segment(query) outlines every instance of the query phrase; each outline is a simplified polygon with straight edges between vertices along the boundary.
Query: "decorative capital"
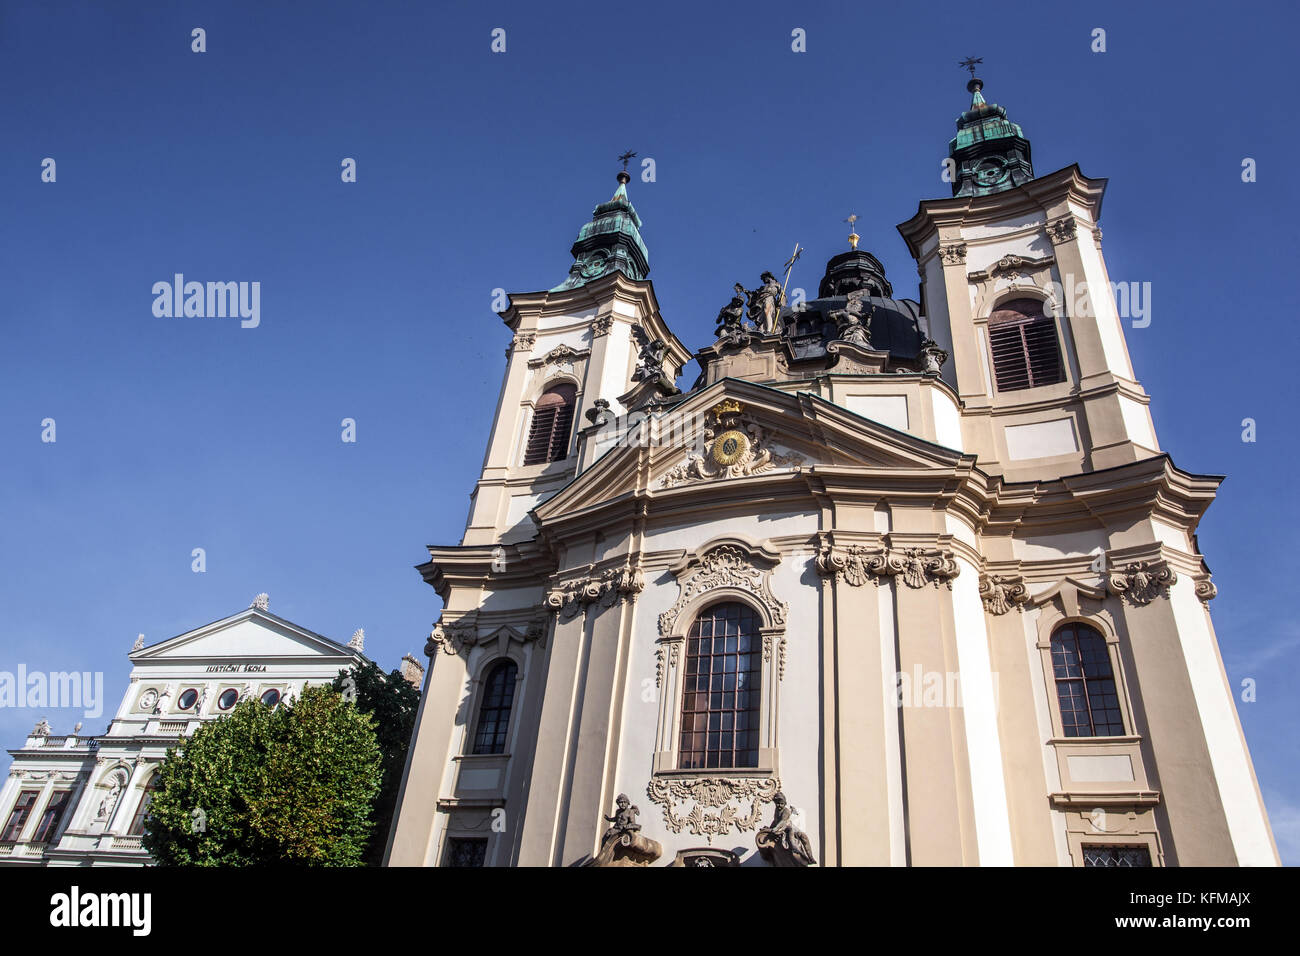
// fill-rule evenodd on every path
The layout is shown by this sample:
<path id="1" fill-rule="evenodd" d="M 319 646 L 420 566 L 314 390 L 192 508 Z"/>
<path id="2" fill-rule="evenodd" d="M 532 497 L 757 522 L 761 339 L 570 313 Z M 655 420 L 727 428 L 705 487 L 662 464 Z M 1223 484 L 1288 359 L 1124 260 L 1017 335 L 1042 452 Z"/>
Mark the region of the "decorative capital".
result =
<path id="1" fill-rule="evenodd" d="M 985 610 L 994 615 L 1003 615 L 1015 607 L 1022 607 L 1028 600 L 1028 591 L 1020 575 L 1009 576 L 988 575 L 980 579 L 979 591 Z"/>
<path id="2" fill-rule="evenodd" d="M 899 576 L 908 587 L 916 589 L 930 584 L 937 588 L 942 582 L 951 591 L 951 582 L 960 572 L 952 551 L 940 548 L 918 548 L 893 549 L 885 547 L 872 548 L 856 545 L 841 547 L 826 544 L 818 554 L 815 565 L 819 573 L 832 579 L 842 577 L 849 586 L 859 587 L 871 579 L 878 585 L 885 576 Z"/>
<path id="3" fill-rule="evenodd" d="M 1194 592 L 1197 597 L 1204 602 L 1208 602 L 1217 596 L 1217 587 L 1207 578 L 1196 582 Z"/>
<path id="4" fill-rule="evenodd" d="M 1051 221 L 1047 225 L 1047 233 L 1053 244 L 1060 244 L 1074 239 L 1077 232 L 1077 222 L 1073 216 L 1067 216 Z"/>
<path id="5" fill-rule="evenodd" d="M 1146 605 L 1156 597 L 1167 596 L 1168 588 L 1177 582 L 1177 575 L 1164 561 L 1156 562 L 1132 562 L 1119 569 L 1110 572 L 1107 576 L 1108 590 L 1113 594 L 1122 595 L 1135 605 Z"/>
<path id="6" fill-rule="evenodd" d="M 653 803 L 661 807 L 665 825 L 672 833 L 681 833 L 684 829 L 697 836 L 725 836 L 733 831 L 753 831 L 760 822 L 762 804 L 771 802 L 780 789 L 780 780 L 775 777 L 663 777 L 651 779 L 647 787 L 647 794 Z"/>
<path id="7" fill-rule="evenodd" d="M 594 338 L 609 334 L 614 323 L 614 319 L 612 315 L 598 316 L 592 323 L 590 327 Z"/>
<path id="8" fill-rule="evenodd" d="M 551 589 L 543 600 L 547 610 L 569 620 L 586 607 L 594 604 L 606 609 L 619 601 L 632 599 L 645 588 L 644 574 L 639 567 L 624 565 L 564 582 Z"/>
<path id="9" fill-rule="evenodd" d="M 440 622 L 435 624 L 423 652 L 432 659 L 439 650 L 450 656 L 460 655 L 477 642 L 477 626 L 471 622 L 460 621 L 445 625 Z"/>
<path id="10" fill-rule="evenodd" d="M 940 246 L 939 251 L 942 261 L 946 264 L 951 265 L 965 263 L 967 255 L 967 245 L 963 242 L 944 244 Z"/>
<path id="11" fill-rule="evenodd" d="M 530 351 L 534 346 L 536 339 L 536 334 L 529 332 L 517 333 L 511 343 L 510 351 L 517 352 L 523 352 Z"/>

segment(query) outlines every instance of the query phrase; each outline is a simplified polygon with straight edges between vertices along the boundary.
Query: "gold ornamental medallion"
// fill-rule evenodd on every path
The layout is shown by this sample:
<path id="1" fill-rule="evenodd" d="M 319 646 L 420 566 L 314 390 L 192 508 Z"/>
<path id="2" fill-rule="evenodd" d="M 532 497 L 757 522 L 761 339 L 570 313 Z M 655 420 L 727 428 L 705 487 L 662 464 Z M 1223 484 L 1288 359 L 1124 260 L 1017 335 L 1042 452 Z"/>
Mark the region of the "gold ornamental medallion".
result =
<path id="1" fill-rule="evenodd" d="M 718 436 L 712 447 L 712 457 L 719 465 L 728 466 L 734 464 L 746 455 L 749 449 L 749 441 L 746 435 L 739 430 L 731 429 Z"/>

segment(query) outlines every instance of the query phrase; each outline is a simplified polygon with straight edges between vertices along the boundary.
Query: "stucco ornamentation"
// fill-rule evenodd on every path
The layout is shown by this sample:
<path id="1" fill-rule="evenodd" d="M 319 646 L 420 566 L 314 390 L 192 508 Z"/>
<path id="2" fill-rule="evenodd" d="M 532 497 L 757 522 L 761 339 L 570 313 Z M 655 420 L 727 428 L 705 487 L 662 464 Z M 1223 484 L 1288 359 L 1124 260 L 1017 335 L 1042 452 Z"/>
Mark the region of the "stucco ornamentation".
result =
<path id="1" fill-rule="evenodd" d="M 1217 596 L 1217 588 L 1209 578 L 1196 582 L 1194 592 L 1201 601 L 1208 602 Z"/>
<path id="2" fill-rule="evenodd" d="M 596 318 L 592 323 L 591 327 L 593 338 L 608 334 L 611 331 L 614 320 L 611 315 L 607 315 Z"/>
<path id="3" fill-rule="evenodd" d="M 914 589 L 930 584 L 937 588 L 942 582 L 951 590 L 951 580 L 961 573 L 951 550 L 939 548 L 928 549 L 916 547 L 903 549 L 875 548 L 853 545 L 841 547 L 826 544 L 818 554 L 815 565 L 819 573 L 830 578 L 842 577 L 850 586 L 858 587 L 872 579 L 877 585 L 884 576 L 899 576 L 907 586 Z"/>
<path id="4" fill-rule="evenodd" d="M 1077 231 L 1077 222 L 1072 216 L 1067 216 L 1047 223 L 1047 230 L 1050 240 L 1055 244 L 1067 242 L 1075 238 Z"/>
<path id="5" fill-rule="evenodd" d="M 728 398 L 714 407 L 707 414 L 702 432 L 706 448 L 705 454 L 692 454 L 664 474 L 659 481 L 662 488 L 670 488 L 687 482 L 712 479 L 747 477 L 767 472 L 780 465 L 802 464 L 802 458 L 777 453 L 767 447 L 765 431 L 744 416 L 744 405 Z"/>
<path id="6" fill-rule="evenodd" d="M 723 836 L 733 832 L 754 830 L 760 821 L 762 805 L 771 801 L 780 789 L 780 780 L 775 777 L 659 777 L 651 780 L 647 787 L 647 796 L 662 808 L 665 825 L 672 833 L 680 833 L 685 829 L 697 836 Z"/>
<path id="7" fill-rule="evenodd" d="M 1167 596 L 1167 589 L 1177 581 L 1177 574 L 1164 562 L 1132 562 L 1119 569 L 1110 572 L 1107 576 L 1107 585 L 1112 594 L 1122 595 L 1135 605 L 1146 605 L 1156 597 Z"/>
<path id="8" fill-rule="evenodd" d="M 535 344 L 536 338 L 536 333 L 517 333 L 512 341 L 511 350 L 523 352 L 531 350 Z"/>
<path id="9" fill-rule="evenodd" d="M 747 592 L 765 607 L 773 624 L 784 625 L 788 608 L 787 603 L 777 600 L 770 588 L 770 570 L 756 565 L 751 555 L 737 544 L 722 544 L 710 549 L 695 566 L 678 578 L 681 593 L 674 605 L 659 616 L 659 630 L 664 637 L 672 634 L 682 611 L 696 598 L 705 592 L 721 588 L 734 588 Z"/>
<path id="10" fill-rule="evenodd" d="M 961 242 L 940 245 L 939 252 L 943 262 L 946 264 L 959 264 L 966 262 L 967 252 L 967 247 L 965 243 Z"/>
<path id="11" fill-rule="evenodd" d="M 1021 607 L 1028 599 L 1028 591 L 1020 575 L 1011 576 L 988 575 L 980 580 L 979 591 L 985 610 L 993 615 L 1003 615 L 1015 607 Z"/>
<path id="12" fill-rule="evenodd" d="M 573 362 L 587 357 L 590 353 L 586 350 L 580 351 L 561 343 L 542 356 L 531 359 L 527 363 L 529 368 L 539 368 L 552 365 L 567 365 L 571 366 Z"/>
<path id="13" fill-rule="evenodd" d="M 594 604 L 606 609 L 621 600 L 631 599 L 642 591 L 645 585 L 644 575 L 639 567 L 625 566 L 612 568 L 561 583 L 548 591 L 544 603 L 548 610 L 566 620 L 570 619 L 585 608 Z"/>

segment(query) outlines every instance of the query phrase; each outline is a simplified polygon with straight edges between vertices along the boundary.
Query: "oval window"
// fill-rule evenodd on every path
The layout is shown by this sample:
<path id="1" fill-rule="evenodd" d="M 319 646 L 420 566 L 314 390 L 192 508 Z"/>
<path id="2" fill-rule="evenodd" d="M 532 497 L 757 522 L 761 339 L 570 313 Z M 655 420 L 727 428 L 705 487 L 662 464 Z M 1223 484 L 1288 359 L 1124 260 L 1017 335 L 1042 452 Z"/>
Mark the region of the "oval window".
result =
<path id="1" fill-rule="evenodd" d="M 180 696 L 178 700 L 178 707 L 182 710 L 188 710 L 193 707 L 197 700 L 198 694 L 195 689 L 186 689 Z"/>
<path id="2" fill-rule="evenodd" d="M 231 688 L 224 691 L 220 696 L 218 700 L 218 705 L 221 710 L 230 710 L 237 702 L 239 698 L 239 693 L 235 688 Z"/>
<path id="3" fill-rule="evenodd" d="M 270 689 L 263 693 L 260 699 L 263 704 L 270 708 L 274 708 L 280 700 L 281 694 L 279 690 L 275 689 Z"/>

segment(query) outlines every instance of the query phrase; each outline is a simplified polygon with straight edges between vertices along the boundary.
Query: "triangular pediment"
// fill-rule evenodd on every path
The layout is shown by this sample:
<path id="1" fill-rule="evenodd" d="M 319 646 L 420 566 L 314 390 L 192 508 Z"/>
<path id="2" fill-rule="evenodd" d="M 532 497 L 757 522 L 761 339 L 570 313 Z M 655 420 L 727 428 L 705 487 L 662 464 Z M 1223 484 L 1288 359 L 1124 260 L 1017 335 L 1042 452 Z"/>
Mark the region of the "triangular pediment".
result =
<path id="1" fill-rule="evenodd" d="M 131 653 L 131 661 L 138 663 L 222 658 L 253 659 L 347 658 L 360 655 L 351 648 L 257 608 L 250 608 L 239 613 Z"/>
<path id="2" fill-rule="evenodd" d="M 761 480 L 818 470 L 925 474 L 969 469 L 975 458 L 895 429 L 808 393 L 794 393 L 739 380 L 724 378 L 661 413 L 656 430 L 643 430 L 640 440 L 614 441 L 594 464 L 534 511 L 540 521 L 589 509 L 623 497 L 668 494 L 713 483 Z M 717 445 L 725 434 L 735 441 Z"/>

